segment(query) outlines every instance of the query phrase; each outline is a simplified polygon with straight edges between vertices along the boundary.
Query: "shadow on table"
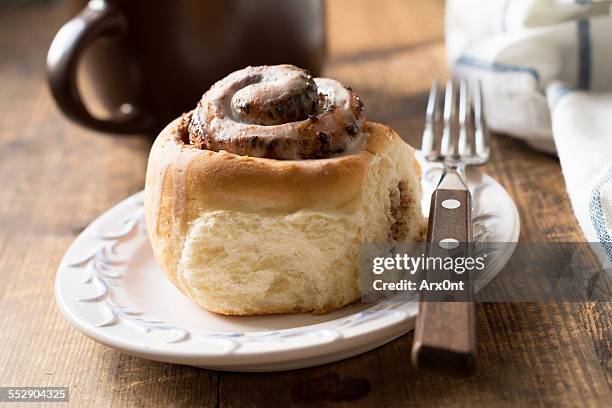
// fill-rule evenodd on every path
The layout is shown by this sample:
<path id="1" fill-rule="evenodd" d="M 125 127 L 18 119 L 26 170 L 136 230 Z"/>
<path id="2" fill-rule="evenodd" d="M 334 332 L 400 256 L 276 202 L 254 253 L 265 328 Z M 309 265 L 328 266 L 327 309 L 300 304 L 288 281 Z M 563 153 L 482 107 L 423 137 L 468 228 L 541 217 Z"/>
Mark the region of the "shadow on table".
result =
<path id="1" fill-rule="evenodd" d="M 147 406 L 163 404 L 174 406 L 211 406 L 215 405 L 256 406 L 330 405 L 339 403 L 372 406 L 416 405 L 421 406 L 488 406 L 492 403 L 512 405 L 582 399 L 595 402 L 606 396 L 584 384 L 581 379 L 567 380 L 564 393 L 559 393 L 558 380 L 566 369 L 578 369 L 577 364 L 594 376 L 598 369 L 567 358 L 576 354 L 579 346 L 571 341 L 572 326 L 552 321 L 549 316 L 556 314 L 579 314 L 585 304 L 547 304 L 541 303 L 495 303 L 478 305 L 479 361 L 475 372 L 470 378 L 416 371 L 410 364 L 409 353 L 413 335 L 409 333 L 390 343 L 367 353 L 335 363 L 299 370 L 270 373 L 245 373 L 221 372 L 147 361 L 109 350 L 113 360 L 108 374 L 112 380 L 112 401 L 124 399 L 132 404 Z M 558 348 L 550 349 L 550 343 L 553 339 Z M 604 312 L 605 305 L 599 305 L 600 312 Z"/>

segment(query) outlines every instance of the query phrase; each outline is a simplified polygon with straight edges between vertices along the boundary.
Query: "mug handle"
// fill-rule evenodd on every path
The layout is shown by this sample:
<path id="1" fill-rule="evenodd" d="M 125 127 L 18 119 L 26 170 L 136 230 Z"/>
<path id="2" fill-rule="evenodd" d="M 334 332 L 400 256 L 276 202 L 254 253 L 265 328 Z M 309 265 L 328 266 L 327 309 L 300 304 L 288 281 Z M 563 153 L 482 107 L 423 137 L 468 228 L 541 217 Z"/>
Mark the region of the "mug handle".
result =
<path id="1" fill-rule="evenodd" d="M 51 92 L 59 107 L 66 116 L 81 124 L 100 131 L 115 133 L 144 133 L 153 129 L 155 125 L 154 116 L 136 106 L 125 104 L 107 119 L 100 119 L 93 116 L 86 108 L 81 98 L 77 83 L 77 70 L 80 59 L 84 51 L 98 38 L 110 35 L 125 34 L 127 27 L 127 21 L 124 15 L 114 6 L 103 0 L 92 0 L 79 14 L 63 26 L 58 32 L 52 42 L 47 55 L 47 76 Z"/>

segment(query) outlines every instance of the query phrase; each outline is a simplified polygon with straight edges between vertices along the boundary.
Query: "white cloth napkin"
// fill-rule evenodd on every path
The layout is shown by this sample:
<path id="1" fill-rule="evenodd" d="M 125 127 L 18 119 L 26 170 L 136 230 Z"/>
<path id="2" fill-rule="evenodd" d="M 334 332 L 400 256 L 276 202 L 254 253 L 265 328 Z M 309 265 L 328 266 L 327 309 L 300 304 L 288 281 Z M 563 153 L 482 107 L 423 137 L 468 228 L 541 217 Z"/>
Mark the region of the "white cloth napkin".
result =
<path id="1" fill-rule="evenodd" d="M 581 0 L 447 0 L 446 21 L 446 42 L 449 61 L 455 74 L 470 78 L 479 78 L 483 84 L 488 122 L 492 129 L 524 139 L 538 149 L 558 153 L 570 198 L 577 218 L 588 242 L 603 242 L 608 256 L 612 259 L 612 18 L 610 12 L 612 1 Z"/>

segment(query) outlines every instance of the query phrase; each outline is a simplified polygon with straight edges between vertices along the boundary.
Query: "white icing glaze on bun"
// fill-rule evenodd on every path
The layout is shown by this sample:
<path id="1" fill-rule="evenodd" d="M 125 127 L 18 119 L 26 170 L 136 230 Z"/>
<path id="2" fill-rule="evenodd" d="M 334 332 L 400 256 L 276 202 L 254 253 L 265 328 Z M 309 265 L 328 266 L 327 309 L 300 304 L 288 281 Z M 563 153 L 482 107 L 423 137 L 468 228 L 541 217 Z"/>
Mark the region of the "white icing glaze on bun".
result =
<path id="1" fill-rule="evenodd" d="M 217 151 L 223 150 L 239 155 L 286 160 L 325 158 L 336 154 L 354 151 L 361 148 L 360 138 L 365 120 L 365 111 L 363 103 L 351 89 L 334 80 L 325 78 L 314 78 L 306 71 L 291 65 L 248 67 L 235 72 L 215 84 L 202 97 L 192 115 L 187 129 L 189 142 L 202 149 Z"/>

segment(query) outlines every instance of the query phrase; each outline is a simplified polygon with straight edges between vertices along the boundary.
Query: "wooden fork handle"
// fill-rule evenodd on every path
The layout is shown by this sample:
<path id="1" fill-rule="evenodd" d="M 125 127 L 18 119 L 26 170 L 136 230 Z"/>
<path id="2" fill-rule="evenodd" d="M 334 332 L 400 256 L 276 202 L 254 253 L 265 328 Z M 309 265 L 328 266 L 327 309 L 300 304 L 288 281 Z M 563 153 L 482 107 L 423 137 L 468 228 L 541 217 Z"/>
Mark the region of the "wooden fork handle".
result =
<path id="1" fill-rule="evenodd" d="M 416 323 L 412 353 L 412 362 L 416 367 L 468 373 L 473 370 L 476 357 L 475 322 L 474 303 L 470 301 L 451 302 L 427 301 L 422 294 Z M 446 242 L 450 239 L 461 243 L 454 256 L 469 256 L 469 244 L 472 240 L 471 217 L 471 199 L 469 191 L 464 189 L 438 189 L 432 194 L 427 242 L 434 253 L 440 242 Z M 455 280 L 460 279 L 470 286 L 466 271 L 460 276 L 453 272 L 435 271 L 426 271 L 425 277 L 428 281 Z"/>

